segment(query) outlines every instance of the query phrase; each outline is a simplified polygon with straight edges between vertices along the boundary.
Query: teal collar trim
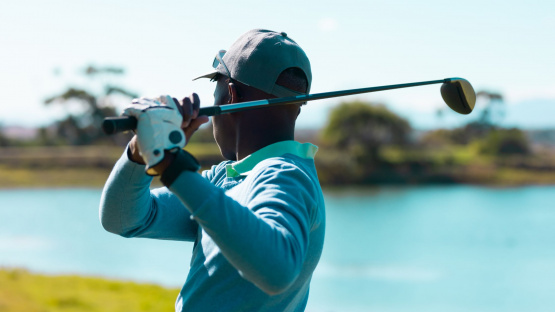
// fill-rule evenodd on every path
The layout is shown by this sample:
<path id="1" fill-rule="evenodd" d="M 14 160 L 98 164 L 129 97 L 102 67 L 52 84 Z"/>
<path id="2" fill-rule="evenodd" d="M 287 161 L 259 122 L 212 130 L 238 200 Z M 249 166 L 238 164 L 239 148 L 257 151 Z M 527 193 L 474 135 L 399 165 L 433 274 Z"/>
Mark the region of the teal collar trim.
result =
<path id="1" fill-rule="evenodd" d="M 267 146 L 255 152 L 239 161 L 226 165 L 226 176 L 232 178 L 240 176 L 245 176 L 260 162 L 266 159 L 274 157 L 279 157 L 285 154 L 290 154 L 307 159 L 313 159 L 318 149 L 318 147 L 310 143 L 301 143 L 289 140 L 291 141 L 282 141 Z"/>

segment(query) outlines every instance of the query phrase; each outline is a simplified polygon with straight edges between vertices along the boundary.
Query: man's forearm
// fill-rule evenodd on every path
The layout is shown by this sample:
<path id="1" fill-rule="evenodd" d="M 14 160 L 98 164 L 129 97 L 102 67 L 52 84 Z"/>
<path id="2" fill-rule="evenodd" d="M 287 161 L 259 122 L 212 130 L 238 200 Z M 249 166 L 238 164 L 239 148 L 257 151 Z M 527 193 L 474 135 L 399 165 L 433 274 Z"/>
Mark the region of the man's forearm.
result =
<path id="1" fill-rule="evenodd" d="M 103 191 L 100 206 L 100 219 L 103 226 L 107 231 L 126 237 L 143 237 L 176 240 L 195 240 L 198 225 L 189 218 L 190 214 L 177 199 L 165 188 L 150 190 L 151 177 L 144 172 L 146 166 L 130 161 L 126 150 L 114 167 L 107 181 Z"/>
<path id="2" fill-rule="evenodd" d="M 150 205 L 150 193 L 149 188 L 152 178 L 144 173 L 144 165 L 140 165 L 129 160 L 129 149 L 127 148 L 115 165 L 104 187 L 101 199 L 100 208 L 100 219 L 103 226 L 106 230 L 116 234 L 124 235 L 131 229 L 141 223 L 143 218 L 141 212 L 145 210 L 144 207 Z"/>

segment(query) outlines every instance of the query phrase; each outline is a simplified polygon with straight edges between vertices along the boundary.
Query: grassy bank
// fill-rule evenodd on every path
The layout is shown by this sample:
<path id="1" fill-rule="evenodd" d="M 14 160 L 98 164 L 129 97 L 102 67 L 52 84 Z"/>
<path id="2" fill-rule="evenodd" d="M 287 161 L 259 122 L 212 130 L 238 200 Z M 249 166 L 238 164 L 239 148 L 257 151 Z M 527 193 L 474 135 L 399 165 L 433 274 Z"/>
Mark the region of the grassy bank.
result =
<path id="1" fill-rule="evenodd" d="M 23 188 L 28 187 L 32 188 L 51 187 L 102 187 L 110 173 L 110 169 L 98 168 L 16 168 L 0 165 L 0 188 Z"/>
<path id="2" fill-rule="evenodd" d="M 555 154 L 551 152 L 542 152 L 526 155 L 496 156 L 484 154 L 478 149 L 473 146 L 460 146 L 453 145 L 440 148 L 400 147 L 383 147 L 375 158 L 369 158 L 362 155 L 349 155 L 340 150 L 328 149 L 324 152 L 320 152 L 316 161 L 320 180 L 325 185 L 372 185 L 393 184 L 397 185 L 432 184 L 466 184 L 496 186 L 549 185 L 555 184 Z"/>
<path id="3" fill-rule="evenodd" d="M 23 311 L 30 312 L 51 312 L 62 311 L 66 312 L 81 311 L 101 312 L 132 311 L 173 311 L 175 300 L 179 291 L 178 289 L 167 289 L 159 286 L 129 282 L 116 281 L 98 278 L 74 276 L 49 276 L 30 273 L 24 270 L 16 269 L 0 269 L 0 311 L 7 312 Z"/>
<path id="4" fill-rule="evenodd" d="M 340 185 L 404 184 L 457 183 L 487 185 L 512 186 L 536 184 L 555 184 L 555 157 L 548 153 L 529 156 L 506 157 L 502 158 L 481 155 L 475 148 L 451 146 L 443 149 L 412 149 L 389 148 L 382 150 L 380 157 L 384 160 L 379 166 L 365 161 L 357 163 L 355 159 L 341 151 L 323 148 L 319 151 L 316 160 L 322 185 Z M 123 147 L 101 146 L 87 146 L 83 147 L 50 147 L 4 148 L 0 149 L 0 188 L 49 187 L 102 187 L 106 180 L 114 164 L 124 151 Z M 188 145 L 187 149 L 198 158 L 205 169 L 223 160 L 215 144 L 197 144 Z"/>
<path id="5" fill-rule="evenodd" d="M 110 146 L 63 146 L 61 147 L 34 147 L 0 148 L 0 188 L 47 187 L 102 187 L 106 181 L 112 168 L 124 151 L 124 147 Z M 213 164 L 218 163 L 222 158 L 216 145 L 198 143 L 187 146 L 187 150 L 196 156 L 204 167 L 208 167 Z"/>

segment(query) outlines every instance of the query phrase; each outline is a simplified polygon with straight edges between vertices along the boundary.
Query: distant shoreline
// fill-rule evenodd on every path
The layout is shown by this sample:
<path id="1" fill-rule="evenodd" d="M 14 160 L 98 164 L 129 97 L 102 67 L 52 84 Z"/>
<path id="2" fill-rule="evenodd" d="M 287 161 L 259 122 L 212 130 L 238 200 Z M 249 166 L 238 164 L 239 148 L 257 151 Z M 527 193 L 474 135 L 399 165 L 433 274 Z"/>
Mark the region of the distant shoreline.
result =
<path id="1" fill-rule="evenodd" d="M 553 163 L 538 165 L 532 160 L 529 164 L 516 161 L 517 165 L 501 165 L 482 159 L 472 160 L 460 165 L 451 165 L 440 167 L 424 158 L 388 163 L 386 169 L 379 169 L 363 183 L 354 183 L 348 179 L 338 180 L 333 170 L 335 165 L 333 161 L 323 162 L 324 156 L 331 155 L 332 150 L 316 159 L 321 184 L 325 187 L 367 187 L 391 185 L 397 186 L 412 185 L 457 185 L 502 186 L 555 185 L 555 169 Z M 79 147 L 64 146 L 60 147 L 25 147 L 0 149 L 0 189 L 33 188 L 102 188 L 116 162 L 122 155 L 124 148 L 116 146 L 87 146 Z M 196 156 L 204 167 L 208 168 L 222 160 L 219 150 L 214 144 L 192 144 L 186 148 Z M 159 180 L 155 178 L 152 185 L 160 186 Z"/>
<path id="2" fill-rule="evenodd" d="M 96 188 L 101 189 L 104 185 L 112 169 L 83 168 L 55 168 L 51 169 L 39 168 L 9 168 L 0 165 L 0 189 L 4 190 L 9 189 L 38 189 L 61 188 Z M 395 186 L 452 185 L 467 185 L 501 187 L 511 187 L 541 185 L 555 185 L 555 174 L 551 173 L 543 173 L 535 171 L 519 170 L 510 170 L 510 173 L 505 169 L 488 176 L 488 180 L 484 181 L 484 176 L 474 176 L 466 173 L 452 176 L 453 178 L 461 180 L 465 182 L 454 182 L 450 181 L 446 183 L 433 182 L 423 183 L 394 183 L 346 184 L 330 184 L 322 183 L 323 188 L 366 187 Z M 162 185 L 155 177 L 153 181 L 153 186 L 158 187 Z"/>

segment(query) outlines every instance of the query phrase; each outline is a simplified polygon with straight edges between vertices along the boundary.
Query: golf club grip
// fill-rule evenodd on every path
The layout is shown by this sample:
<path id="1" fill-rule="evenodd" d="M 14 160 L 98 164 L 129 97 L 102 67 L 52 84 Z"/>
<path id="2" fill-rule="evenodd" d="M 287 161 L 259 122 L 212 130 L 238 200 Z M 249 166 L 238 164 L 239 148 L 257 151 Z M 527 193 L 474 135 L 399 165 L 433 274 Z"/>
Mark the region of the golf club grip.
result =
<path id="1" fill-rule="evenodd" d="M 136 129 L 137 125 L 137 120 L 135 117 L 125 116 L 118 117 L 108 117 L 103 120 L 102 128 L 105 134 L 110 135 L 120 132 L 130 131 Z M 212 107 L 199 108 L 199 116 L 209 116 L 220 115 L 221 111 L 220 107 L 216 106 L 210 106 Z"/>
<path id="2" fill-rule="evenodd" d="M 102 124 L 102 128 L 105 134 L 110 135 L 115 133 L 128 131 L 136 129 L 137 125 L 137 119 L 134 117 L 124 116 L 119 117 L 109 117 L 105 118 Z"/>

